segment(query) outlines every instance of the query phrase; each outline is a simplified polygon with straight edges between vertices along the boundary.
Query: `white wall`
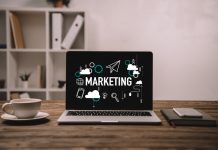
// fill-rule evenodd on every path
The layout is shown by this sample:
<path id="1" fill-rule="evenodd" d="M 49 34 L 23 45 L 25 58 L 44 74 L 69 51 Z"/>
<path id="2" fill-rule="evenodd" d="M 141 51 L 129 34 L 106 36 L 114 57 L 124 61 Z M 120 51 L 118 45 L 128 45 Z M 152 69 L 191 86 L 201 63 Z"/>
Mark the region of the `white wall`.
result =
<path id="1" fill-rule="evenodd" d="M 218 0 L 72 0 L 70 4 L 70 9 L 78 9 L 86 12 L 86 22 L 88 27 L 86 32 L 88 49 L 93 50 L 149 50 L 154 52 L 154 99 L 189 100 L 218 100 L 218 12 Z M 19 0 L 0 0 L 0 6 L 5 7 L 20 7 L 24 6 L 37 7 L 52 7 L 42 0 Z"/>

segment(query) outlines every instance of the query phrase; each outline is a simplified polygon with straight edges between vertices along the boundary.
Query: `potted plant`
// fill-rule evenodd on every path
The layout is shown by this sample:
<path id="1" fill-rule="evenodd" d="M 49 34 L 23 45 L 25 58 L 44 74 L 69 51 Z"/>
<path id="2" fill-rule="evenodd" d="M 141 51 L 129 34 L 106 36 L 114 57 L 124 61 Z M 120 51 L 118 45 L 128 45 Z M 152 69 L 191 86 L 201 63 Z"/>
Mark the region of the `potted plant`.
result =
<path id="1" fill-rule="evenodd" d="M 19 76 L 22 82 L 23 86 L 23 88 L 26 88 L 24 89 L 28 88 L 29 84 L 29 82 L 28 81 L 31 74 L 32 73 L 26 73 L 22 74 Z"/>

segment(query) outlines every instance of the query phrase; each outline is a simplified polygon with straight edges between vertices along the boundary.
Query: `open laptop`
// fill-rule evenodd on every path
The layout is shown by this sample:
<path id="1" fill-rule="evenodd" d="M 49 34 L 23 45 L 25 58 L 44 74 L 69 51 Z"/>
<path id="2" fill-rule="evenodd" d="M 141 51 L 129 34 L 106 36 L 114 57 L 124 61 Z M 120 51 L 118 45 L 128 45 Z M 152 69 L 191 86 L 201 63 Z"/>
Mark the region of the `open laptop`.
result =
<path id="1" fill-rule="evenodd" d="M 129 124 L 133 123 L 158 124 L 162 122 L 160 120 L 152 110 L 153 106 L 152 91 L 152 83 L 153 57 L 152 52 L 118 51 L 120 52 L 108 51 L 68 51 L 66 58 L 66 109 L 62 114 L 58 120 L 58 123 L 105 123 L 125 123 Z"/>

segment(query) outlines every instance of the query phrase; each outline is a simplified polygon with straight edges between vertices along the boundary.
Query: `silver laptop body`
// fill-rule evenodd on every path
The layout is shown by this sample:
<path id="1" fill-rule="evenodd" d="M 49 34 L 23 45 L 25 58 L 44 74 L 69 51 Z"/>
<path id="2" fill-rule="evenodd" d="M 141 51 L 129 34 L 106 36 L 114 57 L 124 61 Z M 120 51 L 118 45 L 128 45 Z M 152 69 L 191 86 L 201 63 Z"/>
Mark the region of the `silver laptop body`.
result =
<path id="1" fill-rule="evenodd" d="M 159 124 L 162 122 L 153 111 L 153 99 L 152 95 L 153 91 L 152 87 L 153 73 L 153 56 L 151 52 L 137 51 L 68 51 L 66 58 L 66 109 L 58 119 L 58 124 Z"/>

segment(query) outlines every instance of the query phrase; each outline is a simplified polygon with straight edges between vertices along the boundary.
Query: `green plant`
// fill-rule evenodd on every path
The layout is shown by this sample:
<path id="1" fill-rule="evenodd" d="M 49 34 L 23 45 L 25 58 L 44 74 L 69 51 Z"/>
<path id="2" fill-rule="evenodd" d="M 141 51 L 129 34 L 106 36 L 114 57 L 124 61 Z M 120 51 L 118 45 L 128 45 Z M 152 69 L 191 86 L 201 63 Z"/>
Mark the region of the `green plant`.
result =
<path id="1" fill-rule="evenodd" d="M 22 74 L 19 76 L 22 81 L 28 81 L 29 77 L 30 77 L 31 73 L 26 73 Z"/>

